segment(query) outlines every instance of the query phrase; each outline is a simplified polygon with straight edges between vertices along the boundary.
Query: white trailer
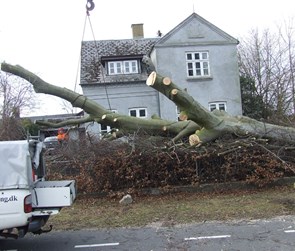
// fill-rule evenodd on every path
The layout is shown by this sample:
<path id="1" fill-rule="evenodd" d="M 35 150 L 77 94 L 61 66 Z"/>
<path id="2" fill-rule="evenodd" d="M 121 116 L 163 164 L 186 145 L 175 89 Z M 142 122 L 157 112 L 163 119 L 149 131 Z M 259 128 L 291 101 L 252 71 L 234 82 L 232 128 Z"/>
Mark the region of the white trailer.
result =
<path id="1" fill-rule="evenodd" d="M 39 234 L 50 231 L 52 229 L 51 225 L 47 230 L 42 229 L 51 215 L 59 213 L 62 208 L 72 205 L 76 197 L 76 184 L 74 180 L 51 181 L 46 181 L 46 170 L 43 155 L 44 148 L 43 143 L 36 140 L 22 140 L 20 141 L 4 141 L 0 142 L 0 236 L 5 237 L 24 237 L 26 233 L 31 232 L 35 234 Z"/>

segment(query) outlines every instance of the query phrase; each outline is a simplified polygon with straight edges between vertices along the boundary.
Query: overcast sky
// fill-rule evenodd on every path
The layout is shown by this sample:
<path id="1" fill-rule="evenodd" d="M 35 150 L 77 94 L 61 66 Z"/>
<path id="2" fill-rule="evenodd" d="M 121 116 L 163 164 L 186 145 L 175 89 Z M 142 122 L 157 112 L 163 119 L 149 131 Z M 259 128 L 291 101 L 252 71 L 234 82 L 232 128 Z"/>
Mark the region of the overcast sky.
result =
<path id="1" fill-rule="evenodd" d="M 80 56 L 80 48 L 86 14 L 85 7 L 87 0 L 0 0 L 0 62 L 4 61 L 13 64 L 18 64 L 35 73 L 49 83 L 69 88 L 81 92 L 76 78 L 79 73 L 78 69 Z M 113 39 L 127 39 L 132 38 L 131 24 L 144 23 L 144 36 L 148 38 L 155 37 L 159 29 L 164 35 L 194 12 L 232 36 L 239 39 L 246 36 L 252 28 L 261 30 L 274 27 L 295 18 L 295 0 L 249 0 L 245 1 L 229 0 L 150 0 L 146 1 L 136 0 L 93 0 L 95 7 L 90 13 L 90 19 L 96 40 Z M 41 108 L 29 115 L 34 115 L 64 113 L 59 99 L 55 99 L 50 96 L 38 94 L 40 98 L 45 100 L 41 103 Z M 84 40 L 94 40 L 87 20 Z"/>

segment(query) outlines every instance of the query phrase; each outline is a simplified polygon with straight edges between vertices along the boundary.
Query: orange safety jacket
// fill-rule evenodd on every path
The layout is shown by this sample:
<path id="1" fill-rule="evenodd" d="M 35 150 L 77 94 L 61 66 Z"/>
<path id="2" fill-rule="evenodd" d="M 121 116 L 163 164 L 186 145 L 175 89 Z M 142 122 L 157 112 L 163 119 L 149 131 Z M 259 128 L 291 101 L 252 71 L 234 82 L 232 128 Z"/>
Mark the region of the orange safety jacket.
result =
<path id="1" fill-rule="evenodd" d="M 60 135 L 59 133 L 57 137 L 58 141 L 62 141 L 67 139 L 67 134 L 65 133 L 61 133 Z"/>

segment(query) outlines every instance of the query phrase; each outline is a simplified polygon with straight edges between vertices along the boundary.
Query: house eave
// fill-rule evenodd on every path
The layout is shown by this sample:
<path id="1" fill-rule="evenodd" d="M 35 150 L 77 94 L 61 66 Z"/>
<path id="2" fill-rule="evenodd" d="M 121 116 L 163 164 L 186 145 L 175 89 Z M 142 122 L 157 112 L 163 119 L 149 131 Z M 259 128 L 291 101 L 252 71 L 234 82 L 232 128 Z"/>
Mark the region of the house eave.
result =
<path id="1" fill-rule="evenodd" d="M 144 54 L 139 54 L 135 55 L 129 55 L 113 56 L 102 56 L 101 58 L 101 62 L 111 61 L 122 60 L 140 59 L 142 59 L 142 58 Z"/>

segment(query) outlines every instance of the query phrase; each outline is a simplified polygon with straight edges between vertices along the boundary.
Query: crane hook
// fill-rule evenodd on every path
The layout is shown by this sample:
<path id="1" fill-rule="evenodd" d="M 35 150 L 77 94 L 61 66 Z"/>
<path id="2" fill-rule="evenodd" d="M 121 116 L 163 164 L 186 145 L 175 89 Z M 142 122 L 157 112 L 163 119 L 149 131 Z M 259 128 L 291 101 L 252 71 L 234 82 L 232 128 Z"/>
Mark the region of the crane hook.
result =
<path id="1" fill-rule="evenodd" d="M 94 9 L 95 5 L 93 1 L 94 0 L 87 0 L 86 9 L 87 14 L 89 15 L 89 11 L 92 11 Z"/>

